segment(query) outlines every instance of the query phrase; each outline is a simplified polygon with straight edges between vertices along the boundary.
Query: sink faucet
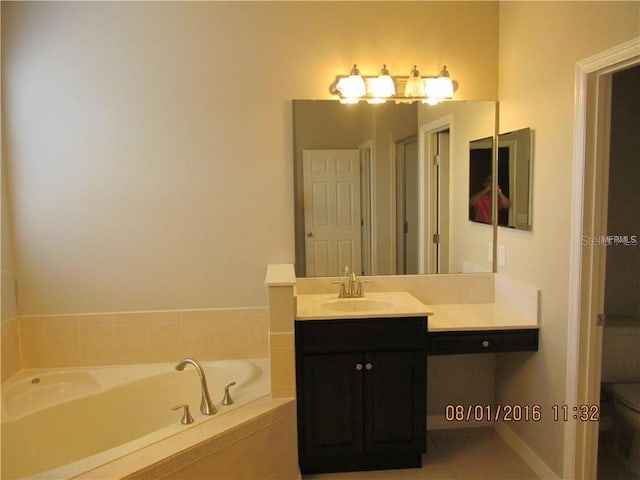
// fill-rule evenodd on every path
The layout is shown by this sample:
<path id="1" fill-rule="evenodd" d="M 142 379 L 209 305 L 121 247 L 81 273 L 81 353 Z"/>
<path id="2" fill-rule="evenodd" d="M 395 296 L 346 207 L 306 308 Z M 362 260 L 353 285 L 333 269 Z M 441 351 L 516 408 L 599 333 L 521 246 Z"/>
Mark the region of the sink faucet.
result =
<path id="1" fill-rule="evenodd" d="M 186 357 L 175 366 L 175 370 L 182 371 L 189 364 L 193 365 L 199 376 L 202 393 L 200 409 L 204 415 L 212 415 L 216 413 L 217 409 L 210 398 L 205 374 L 199 362 L 191 357 Z"/>
<path id="2" fill-rule="evenodd" d="M 343 281 L 336 281 L 332 282 L 332 283 L 341 285 L 339 293 L 339 298 L 358 298 L 364 296 L 364 292 L 362 287 L 362 283 L 369 283 L 365 281 L 358 281 L 357 277 L 355 272 L 350 272 L 349 267 L 345 265 L 344 271 L 344 275 L 347 279 L 346 283 Z"/>

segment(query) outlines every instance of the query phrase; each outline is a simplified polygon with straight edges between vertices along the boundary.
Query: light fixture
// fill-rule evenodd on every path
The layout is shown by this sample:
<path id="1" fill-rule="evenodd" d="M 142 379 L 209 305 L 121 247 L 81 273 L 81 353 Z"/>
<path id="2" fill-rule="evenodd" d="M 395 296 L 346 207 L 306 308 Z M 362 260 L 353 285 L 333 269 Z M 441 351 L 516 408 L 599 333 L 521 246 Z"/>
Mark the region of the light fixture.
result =
<path id="1" fill-rule="evenodd" d="M 443 100 L 451 99 L 456 88 L 445 65 L 438 76 L 421 77 L 416 65 L 413 68 L 408 76 L 391 76 L 385 63 L 377 76 L 362 76 L 355 63 L 348 76 L 337 76 L 330 89 L 331 93 L 339 96 L 342 103 L 356 103 L 362 100 L 372 103 L 383 103 L 390 99 L 398 103 L 409 103 L 417 101 L 434 105 Z M 395 92 L 399 91 L 404 93 L 399 95 Z"/>
<path id="2" fill-rule="evenodd" d="M 354 64 L 348 77 L 343 77 L 338 80 L 336 87 L 343 103 L 357 103 L 361 97 L 366 96 L 366 89 L 364 80 L 359 71 L 356 64 Z"/>
<path id="3" fill-rule="evenodd" d="M 412 70 L 407 80 L 405 87 L 404 96 L 407 97 L 423 97 L 425 96 L 423 83 L 416 65 L 414 65 Z"/>
<path id="4" fill-rule="evenodd" d="M 396 92 L 394 80 L 390 75 L 385 63 L 377 76 L 369 80 L 370 85 L 369 92 L 374 98 L 366 100 L 370 103 L 384 103 L 386 98 L 395 96 Z"/>
<path id="5" fill-rule="evenodd" d="M 424 78 L 426 102 L 427 104 L 434 105 L 443 100 L 452 98 L 454 89 L 453 83 L 445 66 L 444 65 L 438 77 L 434 78 Z"/>

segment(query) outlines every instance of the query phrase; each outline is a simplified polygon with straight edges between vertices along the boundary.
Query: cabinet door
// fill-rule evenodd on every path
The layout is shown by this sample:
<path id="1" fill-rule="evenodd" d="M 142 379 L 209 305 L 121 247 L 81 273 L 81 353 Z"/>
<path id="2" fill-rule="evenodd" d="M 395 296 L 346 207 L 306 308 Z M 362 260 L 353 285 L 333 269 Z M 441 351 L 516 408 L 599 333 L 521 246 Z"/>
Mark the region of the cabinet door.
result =
<path id="1" fill-rule="evenodd" d="M 424 452 L 426 447 L 426 357 L 423 352 L 386 352 L 365 354 L 365 381 L 364 385 L 365 407 L 365 448 L 368 453 L 388 454 L 394 452 Z"/>
<path id="2" fill-rule="evenodd" d="M 302 403 L 303 431 L 298 433 L 302 435 L 301 467 L 305 470 L 316 470 L 318 463 L 333 458 L 342 458 L 360 454 L 363 450 L 363 426 L 362 422 L 363 392 L 363 366 L 361 354 L 317 354 L 302 356 L 302 378 L 303 388 Z"/>

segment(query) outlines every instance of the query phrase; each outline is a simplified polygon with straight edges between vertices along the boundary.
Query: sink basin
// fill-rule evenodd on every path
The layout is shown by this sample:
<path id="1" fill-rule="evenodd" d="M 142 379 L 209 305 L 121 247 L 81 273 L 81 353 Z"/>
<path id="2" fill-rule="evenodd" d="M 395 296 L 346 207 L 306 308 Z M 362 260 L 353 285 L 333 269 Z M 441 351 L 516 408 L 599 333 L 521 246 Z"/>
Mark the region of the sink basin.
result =
<path id="1" fill-rule="evenodd" d="M 394 306 L 391 302 L 363 297 L 364 298 L 341 298 L 327 301 L 320 305 L 322 308 L 337 312 L 364 312 L 372 310 L 386 310 L 391 308 Z"/>
<path id="2" fill-rule="evenodd" d="M 351 298 L 338 298 L 337 293 L 299 294 L 296 298 L 296 320 L 333 319 L 378 318 L 404 317 L 411 316 L 423 316 L 427 314 L 427 309 L 421 302 L 407 292 L 367 292 L 365 297 Z"/>

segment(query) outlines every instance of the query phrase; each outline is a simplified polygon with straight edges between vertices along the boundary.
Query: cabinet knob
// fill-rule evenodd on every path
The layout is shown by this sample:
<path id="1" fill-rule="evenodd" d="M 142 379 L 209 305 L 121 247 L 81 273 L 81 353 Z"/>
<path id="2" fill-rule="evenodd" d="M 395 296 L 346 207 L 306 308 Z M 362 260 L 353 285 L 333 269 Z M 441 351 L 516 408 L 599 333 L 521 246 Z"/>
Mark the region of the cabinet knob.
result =
<path id="1" fill-rule="evenodd" d="M 482 344 L 482 347 L 487 348 L 489 347 L 490 343 L 488 340 L 483 340 L 481 344 Z"/>
<path id="2" fill-rule="evenodd" d="M 361 371 L 363 368 L 363 367 L 362 363 L 357 363 L 355 366 L 355 367 L 357 371 Z"/>
<path id="3" fill-rule="evenodd" d="M 368 371 L 373 369 L 373 367 L 372 363 L 368 362 L 365 365 L 365 369 L 368 370 Z"/>

